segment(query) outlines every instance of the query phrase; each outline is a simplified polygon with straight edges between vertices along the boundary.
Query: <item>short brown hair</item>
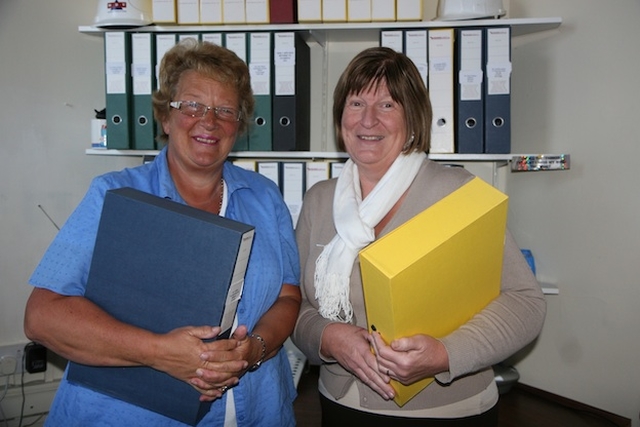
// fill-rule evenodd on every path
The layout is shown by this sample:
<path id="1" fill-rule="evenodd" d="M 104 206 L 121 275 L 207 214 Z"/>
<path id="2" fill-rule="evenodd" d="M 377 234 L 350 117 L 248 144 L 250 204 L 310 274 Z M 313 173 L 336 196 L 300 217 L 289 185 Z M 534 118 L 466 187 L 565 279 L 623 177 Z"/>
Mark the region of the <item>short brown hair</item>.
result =
<path id="1" fill-rule="evenodd" d="M 193 38 L 186 38 L 166 52 L 160 64 L 158 90 L 152 95 L 155 121 L 162 122 L 169 116 L 170 108 L 169 103 L 174 100 L 179 81 L 185 71 L 195 71 L 204 76 L 228 85 L 238 93 L 240 114 L 239 133 L 246 132 L 252 119 L 255 102 L 251 86 L 248 66 L 235 53 L 225 48 L 209 42 L 199 42 Z M 161 126 L 157 139 L 164 144 L 168 138 Z"/>
<path id="2" fill-rule="evenodd" d="M 403 107 L 405 114 L 407 129 L 407 134 L 413 137 L 403 152 L 421 151 L 428 152 L 430 144 L 432 110 L 427 89 L 421 76 L 413 62 L 407 56 L 392 49 L 384 47 L 373 47 L 364 50 L 353 58 L 341 76 L 334 91 L 333 116 L 334 128 L 339 149 L 345 151 L 345 146 L 341 128 L 342 117 L 347 97 L 353 94 L 358 94 L 371 88 L 375 88 L 382 83 L 386 83 L 391 97 Z"/>

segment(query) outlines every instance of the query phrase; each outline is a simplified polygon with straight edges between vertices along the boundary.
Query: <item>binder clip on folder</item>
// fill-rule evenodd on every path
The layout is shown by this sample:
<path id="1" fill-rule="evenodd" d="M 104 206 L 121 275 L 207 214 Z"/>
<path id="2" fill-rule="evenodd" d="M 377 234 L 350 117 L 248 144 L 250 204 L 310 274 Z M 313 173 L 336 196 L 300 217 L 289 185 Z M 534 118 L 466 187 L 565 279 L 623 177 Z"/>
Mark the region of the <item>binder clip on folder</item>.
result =
<path id="1" fill-rule="evenodd" d="M 487 19 L 500 18 L 506 14 L 506 9 L 504 8 L 502 0 L 439 0 L 438 4 L 437 17 L 433 20 L 440 21 L 450 21 L 476 19 Z"/>
<path id="2" fill-rule="evenodd" d="M 151 0 L 128 0 L 124 1 L 102 0 L 98 0 L 98 6 L 96 15 L 94 21 L 94 25 L 98 27 L 113 28 L 130 28 L 144 26 L 148 25 L 152 23 L 152 5 Z"/>

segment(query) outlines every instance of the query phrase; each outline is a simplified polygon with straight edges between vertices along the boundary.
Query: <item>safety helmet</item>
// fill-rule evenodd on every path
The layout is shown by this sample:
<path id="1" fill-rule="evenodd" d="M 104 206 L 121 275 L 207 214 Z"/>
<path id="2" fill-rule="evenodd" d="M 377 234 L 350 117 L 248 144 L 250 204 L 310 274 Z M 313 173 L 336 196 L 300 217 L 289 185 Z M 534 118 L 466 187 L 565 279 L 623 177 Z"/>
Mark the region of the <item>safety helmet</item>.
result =
<path id="1" fill-rule="evenodd" d="M 152 23 L 152 5 L 151 0 L 98 0 L 98 9 L 94 21 L 94 25 L 98 27 L 116 27 L 120 28 L 146 26 Z"/>
<path id="2" fill-rule="evenodd" d="M 448 21 L 489 18 L 497 18 L 505 15 L 506 13 L 502 0 L 439 0 L 437 15 L 434 20 Z"/>

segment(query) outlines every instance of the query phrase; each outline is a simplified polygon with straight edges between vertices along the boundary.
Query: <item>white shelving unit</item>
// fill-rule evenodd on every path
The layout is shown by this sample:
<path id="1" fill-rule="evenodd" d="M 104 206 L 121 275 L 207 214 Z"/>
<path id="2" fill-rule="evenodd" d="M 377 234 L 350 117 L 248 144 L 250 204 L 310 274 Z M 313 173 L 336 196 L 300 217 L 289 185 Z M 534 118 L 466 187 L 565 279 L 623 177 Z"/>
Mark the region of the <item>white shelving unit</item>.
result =
<path id="1" fill-rule="evenodd" d="M 127 30 L 133 32 L 178 33 L 282 31 L 294 31 L 302 33 L 312 49 L 311 105 L 321 105 L 321 114 L 313 114 L 311 135 L 320 135 L 319 139 L 311 142 L 312 151 L 280 152 L 231 152 L 231 158 L 238 159 L 319 160 L 335 160 L 346 159 L 347 155 L 336 151 L 332 133 L 333 127 L 330 119 L 332 87 L 347 61 L 365 47 L 377 44 L 381 30 L 390 29 L 410 30 L 420 28 L 434 29 L 443 28 L 511 26 L 512 44 L 527 44 L 528 36 L 555 30 L 563 23 L 560 17 L 541 18 L 489 19 L 488 20 L 353 23 L 282 24 L 278 25 L 154 25 Z M 505 177 L 509 164 L 514 172 L 518 163 L 527 162 L 537 166 L 528 170 L 555 170 L 570 169 L 570 159 L 568 154 L 551 154 L 531 153 L 527 154 L 429 154 L 432 160 L 455 164 L 475 165 L 488 164 L 491 181 L 495 186 L 504 190 Z M 86 155 L 142 157 L 157 155 L 158 150 L 132 150 L 86 149 Z M 90 35 L 100 36 L 108 30 L 92 26 L 79 26 L 79 32 Z M 558 294 L 558 286 L 541 282 L 544 293 L 549 295 Z"/>
<path id="2" fill-rule="evenodd" d="M 262 25 L 156 25 L 134 28 L 127 31 L 134 32 L 173 33 L 234 32 L 271 31 L 295 31 L 304 35 L 312 49 L 311 96 L 310 102 L 314 105 L 312 112 L 311 132 L 312 136 L 311 145 L 312 152 L 322 152 L 326 158 L 336 158 L 335 152 L 336 148 L 331 120 L 331 100 L 332 89 L 343 68 L 353 55 L 365 47 L 378 44 L 381 30 L 387 29 L 450 28 L 477 26 L 511 26 L 512 38 L 554 30 L 561 25 L 562 19 L 558 17 L 542 18 L 490 19 L 483 20 L 455 21 L 384 22 L 366 23 L 326 23 L 304 24 Z M 478 155 L 458 154 L 431 155 L 433 160 L 451 161 L 511 162 L 514 156 L 538 156 L 539 154 Z M 90 150 L 86 154 L 99 155 L 133 155 L 127 150 Z M 92 26 L 79 26 L 79 32 L 99 36 L 109 30 Z M 277 153 L 274 157 L 298 158 L 296 153 Z M 236 157 L 256 157 L 257 153 L 246 154 L 237 152 Z M 260 158 L 270 157 L 260 152 Z M 134 155 L 154 154 L 139 152 Z"/>
<path id="3" fill-rule="evenodd" d="M 294 31 L 307 32 L 320 39 L 328 40 L 349 41 L 343 38 L 343 34 L 349 34 L 355 39 L 369 39 L 371 31 L 375 34 L 382 29 L 443 28 L 481 26 L 499 26 L 508 25 L 512 27 L 512 36 L 516 37 L 529 34 L 556 29 L 561 25 L 562 21 L 561 17 L 549 17 L 547 18 L 526 18 L 459 21 L 433 21 L 399 22 L 347 23 L 288 24 L 265 25 L 154 25 L 134 28 L 129 31 L 142 32 L 223 32 L 272 31 Z M 93 26 L 79 26 L 79 32 L 89 34 L 102 33 L 109 30 Z"/>

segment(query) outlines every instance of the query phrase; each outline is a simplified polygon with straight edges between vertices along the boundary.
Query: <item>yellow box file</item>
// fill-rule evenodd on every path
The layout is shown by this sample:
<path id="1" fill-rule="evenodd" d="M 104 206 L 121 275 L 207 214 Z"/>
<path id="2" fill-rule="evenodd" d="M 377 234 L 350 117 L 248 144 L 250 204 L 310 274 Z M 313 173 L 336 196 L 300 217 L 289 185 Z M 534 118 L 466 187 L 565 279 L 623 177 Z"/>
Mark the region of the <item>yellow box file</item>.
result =
<path id="1" fill-rule="evenodd" d="M 440 338 L 452 332 L 481 310 L 499 294 L 507 213 L 508 196 L 476 177 L 446 197 L 362 250 L 359 255 L 363 282 L 363 289 L 369 329 L 373 324 L 386 342 L 402 337 L 418 334 L 425 334 Z M 407 386 L 393 380 L 391 384 L 396 392 L 395 402 L 401 407 L 431 382 L 434 378 L 427 378 Z"/>

